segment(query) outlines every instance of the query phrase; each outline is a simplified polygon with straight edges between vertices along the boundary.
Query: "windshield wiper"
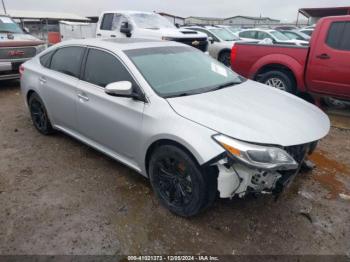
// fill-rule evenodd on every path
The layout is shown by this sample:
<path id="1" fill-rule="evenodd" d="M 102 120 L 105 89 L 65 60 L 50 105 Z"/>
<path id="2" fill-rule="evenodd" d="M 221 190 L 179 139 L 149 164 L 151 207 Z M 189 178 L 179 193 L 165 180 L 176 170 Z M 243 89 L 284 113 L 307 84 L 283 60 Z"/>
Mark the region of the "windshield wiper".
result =
<path id="1" fill-rule="evenodd" d="M 193 95 L 196 93 L 186 92 L 185 92 L 183 93 L 172 95 L 167 96 L 164 98 L 170 98 L 181 97 Z"/>
<path id="2" fill-rule="evenodd" d="M 14 33 L 14 32 L 6 30 L 0 30 L 0 33 Z"/>
<path id="3" fill-rule="evenodd" d="M 230 81 L 232 82 L 228 82 L 224 84 L 216 86 L 215 88 L 209 90 L 209 92 L 218 90 L 228 87 L 239 84 L 243 83 L 242 82 L 234 81 Z"/>

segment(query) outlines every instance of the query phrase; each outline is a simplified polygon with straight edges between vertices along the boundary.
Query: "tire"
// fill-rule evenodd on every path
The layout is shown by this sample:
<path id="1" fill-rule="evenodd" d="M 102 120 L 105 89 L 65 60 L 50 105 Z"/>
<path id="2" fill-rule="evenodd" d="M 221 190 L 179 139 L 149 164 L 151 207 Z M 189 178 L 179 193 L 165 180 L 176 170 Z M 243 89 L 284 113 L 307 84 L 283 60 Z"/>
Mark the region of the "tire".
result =
<path id="1" fill-rule="evenodd" d="M 347 109 L 345 108 L 350 107 L 350 103 L 349 101 L 345 101 L 337 99 L 330 97 L 324 97 L 323 100 L 326 105 L 327 106 L 331 108 L 340 109 Z"/>
<path id="2" fill-rule="evenodd" d="M 294 80 L 291 75 L 285 72 L 279 71 L 271 71 L 266 73 L 261 76 L 259 82 L 274 87 L 292 94 L 296 94 L 296 84 Z"/>
<path id="3" fill-rule="evenodd" d="M 45 135 L 49 135 L 53 133 L 54 133 L 54 129 L 52 127 L 50 120 L 49 120 L 47 112 L 43 102 L 37 93 L 33 93 L 30 97 L 28 101 L 28 104 L 32 120 L 34 126 L 41 134 Z"/>
<path id="4" fill-rule="evenodd" d="M 208 179 L 209 173 L 207 174 L 201 169 L 197 163 L 189 154 L 179 147 L 172 145 L 164 145 L 157 148 L 151 156 L 149 164 L 149 174 L 151 185 L 161 204 L 175 214 L 179 216 L 186 217 L 195 216 L 214 202 L 217 190 L 217 187 L 215 187 L 210 183 L 213 179 Z"/>
<path id="5" fill-rule="evenodd" d="M 225 51 L 221 52 L 218 58 L 218 61 L 224 64 L 225 66 L 230 67 L 231 67 L 231 55 L 230 51 Z"/>

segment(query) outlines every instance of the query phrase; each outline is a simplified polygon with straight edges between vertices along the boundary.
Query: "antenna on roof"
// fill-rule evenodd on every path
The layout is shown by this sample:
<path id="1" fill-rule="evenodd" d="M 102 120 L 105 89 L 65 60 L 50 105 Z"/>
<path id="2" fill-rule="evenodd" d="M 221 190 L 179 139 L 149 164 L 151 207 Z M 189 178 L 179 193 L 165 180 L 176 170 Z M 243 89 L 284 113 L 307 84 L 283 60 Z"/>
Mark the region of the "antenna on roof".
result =
<path id="1" fill-rule="evenodd" d="M 7 14 L 6 8 L 5 5 L 4 0 L 2 0 L 2 4 L 4 11 L 5 14 Z"/>

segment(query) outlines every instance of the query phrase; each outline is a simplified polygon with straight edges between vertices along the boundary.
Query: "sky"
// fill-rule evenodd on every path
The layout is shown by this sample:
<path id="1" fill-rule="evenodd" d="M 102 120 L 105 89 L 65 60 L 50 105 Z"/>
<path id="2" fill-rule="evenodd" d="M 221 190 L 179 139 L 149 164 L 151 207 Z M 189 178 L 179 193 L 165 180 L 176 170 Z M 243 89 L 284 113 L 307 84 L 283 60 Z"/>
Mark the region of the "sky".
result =
<path id="1" fill-rule="evenodd" d="M 67 12 L 85 16 L 98 16 L 102 11 L 111 10 L 127 10 L 150 11 L 165 12 L 184 17 L 191 16 L 228 17 L 237 15 L 254 16 L 266 16 L 284 21 L 295 21 L 297 16 L 297 10 L 300 8 L 311 7 L 350 6 L 350 0 L 254 0 L 174 0 L 92 0 L 32 0 L 4 0 L 7 9 L 20 10 L 50 11 L 55 12 Z"/>

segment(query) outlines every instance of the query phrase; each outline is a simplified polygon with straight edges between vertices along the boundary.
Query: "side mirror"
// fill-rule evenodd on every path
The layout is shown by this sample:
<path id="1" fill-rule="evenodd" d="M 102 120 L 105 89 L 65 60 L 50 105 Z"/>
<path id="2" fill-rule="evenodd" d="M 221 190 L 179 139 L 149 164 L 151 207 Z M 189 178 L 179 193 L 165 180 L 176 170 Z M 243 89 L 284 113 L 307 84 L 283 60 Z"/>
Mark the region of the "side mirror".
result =
<path id="1" fill-rule="evenodd" d="M 180 28 L 180 25 L 177 23 L 175 23 L 175 26 L 178 28 Z"/>
<path id="2" fill-rule="evenodd" d="M 131 98 L 145 102 L 146 102 L 146 99 L 143 93 L 140 93 L 134 92 L 133 87 L 131 82 L 127 81 L 119 81 L 121 82 L 116 82 L 108 84 L 105 88 L 105 93 L 112 96 L 121 97 L 126 97 Z"/>
<path id="3" fill-rule="evenodd" d="M 128 81 L 119 81 L 121 82 L 116 82 L 108 84 L 105 88 L 105 93 L 112 96 L 127 97 L 131 97 L 133 92 L 132 87 L 132 83 Z"/>
<path id="4" fill-rule="evenodd" d="M 208 37 L 208 41 L 212 44 L 214 43 L 214 41 L 213 37 Z"/>
<path id="5" fill-rule="evenodd" d="M 127 37 L 131 37 L 132 33 L 131 35 L 131 27 L 129 23 L 127 22 L 123 22 L 121 25 L 120 32 L 125 34 Z"/>
<path id="6" fill-rule="evenodd" d="M 30 30 L 26 27 L 23 27 L 23 31 L 27 34 L 30 34 Z"/>

